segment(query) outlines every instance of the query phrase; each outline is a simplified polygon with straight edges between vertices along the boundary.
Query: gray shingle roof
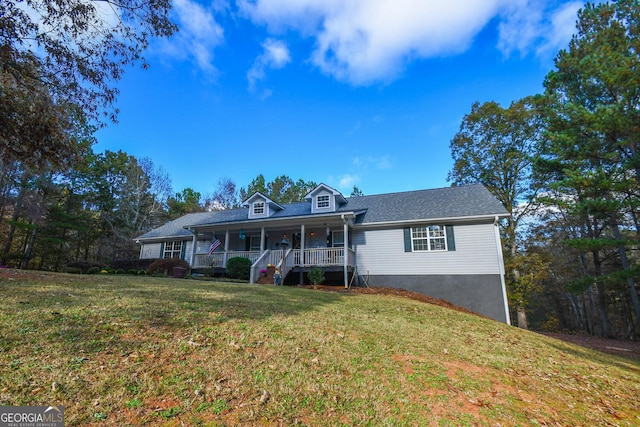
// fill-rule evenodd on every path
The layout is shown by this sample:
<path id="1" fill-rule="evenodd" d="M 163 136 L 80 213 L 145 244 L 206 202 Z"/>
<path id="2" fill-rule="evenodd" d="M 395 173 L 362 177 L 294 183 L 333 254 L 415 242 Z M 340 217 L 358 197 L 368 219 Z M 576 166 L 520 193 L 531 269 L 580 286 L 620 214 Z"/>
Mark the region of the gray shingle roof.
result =
<path id="1" fill-rule="evenodd" d="M 352 198 L 347 199 L 350 210 L 367 209 L 366 213 L 358 222 L 363 224 L 384 222 L 407 221 L 426 219 L 460 218 L 465 217 L 490 216 L 497 215 L 502 216 L 508 214 L 502 205 L 483 185 L 472 185 L 393 193 Z"/>
<path id="2" fill-rule="evenodd" d="M 402 192 L 346 198 L 347 204 L 341 206 L 335 213 L 354 212 L 364 212 L 357 219 L 357 224 L 367 224 L 405 221 L 486 216 L 506 216 L 507 212 L 498 200 L 481 184 L 465 186 Z M 248 208 L 215 212 L 191 213 L 179 218 L 138 237 L 138 239 L 157 239 L 167 237 L 189 237 L 193 235 L 183 227 L 221 223 L 230 223 L 248 220 Z M 311 203 L 308 201 L 283 205 L 283 209 L 273 214 L 269 219 L 306 216 L 311 216 Z"/>

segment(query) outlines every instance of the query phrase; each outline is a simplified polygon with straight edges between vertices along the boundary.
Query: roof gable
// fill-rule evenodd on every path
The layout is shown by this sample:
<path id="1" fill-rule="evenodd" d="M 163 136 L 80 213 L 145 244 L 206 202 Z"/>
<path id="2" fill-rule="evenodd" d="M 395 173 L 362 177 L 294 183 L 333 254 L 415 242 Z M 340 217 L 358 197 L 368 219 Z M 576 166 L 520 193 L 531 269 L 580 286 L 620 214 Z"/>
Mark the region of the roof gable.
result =
<path id="1" fill-rule="evenodd" d="M 248 219 L 257 219 L 268 218 L 278 211 L 283 210 L 284 207 L 275 202 L 260 192 L 256 192 L 241 204 L 249 208 Z"/>
<path id="2" fill-rule="evenodd" d="M 321 213 L 334 212 L 344 205 L 348 202 L 340 192 L 325 184 L 321 183 L 312 190 L 305 196 L 305 200 L 311 201 L 311 213 Z"/>

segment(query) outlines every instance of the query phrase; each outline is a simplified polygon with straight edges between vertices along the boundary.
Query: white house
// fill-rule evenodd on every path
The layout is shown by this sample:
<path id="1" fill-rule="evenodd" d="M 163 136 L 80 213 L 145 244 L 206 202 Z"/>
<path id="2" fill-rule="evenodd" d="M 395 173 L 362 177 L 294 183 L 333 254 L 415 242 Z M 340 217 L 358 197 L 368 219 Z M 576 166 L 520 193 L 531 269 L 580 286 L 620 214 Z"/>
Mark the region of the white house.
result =
<path id="1" fill-rule="evenodd" d="M 500 321 L 510 323 L 504 279 L 504 269 L 498 224 L 508 213 L 496 198 L 482 185 L 474 185 L 345 198 L 340 192 L 322 183 L 307 195 L 304 202 L 281 205 L 260 193 L 255 193 L 243 203 L 243 208 L 222 211 L 188 214 L 138 237 L 141 258 L 181 258 L 187 260 L 193 269 L 216 268 L 223 270 L 231 257 L 245 257 L 252 261 L 251 282 L 256 282 L 260 271 L 271 263 L 280 268 L 286 283 L 301 283 L 305 271 L 321 266 L 327 273 L 340 271 L 343 286 L 366 281 L 367 285 L 402 288 L 442 299 Z M 220 240 L 220 246 L 209 255 L 211 243 Z"/>

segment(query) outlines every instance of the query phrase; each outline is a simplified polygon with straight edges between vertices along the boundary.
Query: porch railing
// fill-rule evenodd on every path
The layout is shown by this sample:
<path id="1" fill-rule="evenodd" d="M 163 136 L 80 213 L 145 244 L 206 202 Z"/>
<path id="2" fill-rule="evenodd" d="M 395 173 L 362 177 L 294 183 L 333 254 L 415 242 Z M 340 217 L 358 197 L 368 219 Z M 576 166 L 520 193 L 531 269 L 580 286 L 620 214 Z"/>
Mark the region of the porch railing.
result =
<path id="1" fill-rule="evenodd" d="M 340 266 L 344 265 L 344 248 L 340 247 L 334 248 L 316 248 L 306 249 L 303 251 L 296 251 L 294 258 L 294 264 L 297 266 Z M 348 249 L 348 259 L 349 263 L 353 263 L 353 257 L 350 255 L 354 252 L 350 249 Z"/>
<path id="2" fill-rule="evenodd" d="M 225 267 L 227 260 L 233 257 L 241 257 L 248 258 L 258 269 L 265 268 L 267 264 L 279 265 L 283 257 L 283 250 L 270 250 L 262 254 L 258 251 L 240 251 L 216 252 L 210 257 L 206 254 L 196 254 L 192 268 L 202 268 Z M 343 266 L 345 253 L 344 248 L 340 247 L 335 248 L 310 248 L 302 251 L 298 249 L 290 250 L 285 265 L 306 267 L 313 266 Z M 353 265 L 355 260 L 354 251 L 348 247 L 347 254 L 347 261 L 348 265 Z M 259 266 L 255 263 L 259 260 Z"/>
<path id="3" fill-rule="evenodd" d="M 248 258 L 253 264 L 260 256 L 260 251 L 229 251 L 227 252 L 214 252 L 211 257 L 206 254 L 196 254 L 194 258 L 194 264 L 191 268 L 203 268 L 226 267 L 226 261 L 231 258 L 236 257 Z"/>

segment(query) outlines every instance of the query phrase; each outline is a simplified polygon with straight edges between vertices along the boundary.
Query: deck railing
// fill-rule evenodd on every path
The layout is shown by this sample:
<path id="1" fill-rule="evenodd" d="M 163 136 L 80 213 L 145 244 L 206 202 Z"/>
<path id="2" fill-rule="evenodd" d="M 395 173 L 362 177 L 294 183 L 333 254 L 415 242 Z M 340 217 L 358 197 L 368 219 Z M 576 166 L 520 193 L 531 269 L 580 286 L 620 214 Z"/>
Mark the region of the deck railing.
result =
<path id="1" fill-rule="evenodd" d="M 262 259 L 260 251 L 240 251 L 216 252 L 210 257 L 206 254 L 196 254 L 192 268 L 202 268 L 225 267 L 228 259 L 235 257 L 241 257 L 248 258 L 254 265 L 260 257 L 260 268 L 264 267 L 268 264 L 279 265 L 283 257 L 283 250 L 271 250 Z M 304 267 L 315 266 L 340 266 L 344 265 L 344 248 L 340 247 L 334 248 L 310 248 L 302 251 L 298 249 L 292 250 L 287 260 L 286 264 L 290 266 L 300 266 Z M 347 254 L 348 258 L 347 261 L 349 265 L 353 265 L 354 261 L 354 251 L 349 248 Z"/>
<path id="2" fill-rule="evenodd" d="M 297 266 L 327 266 L 344 265 L 344 248 L 340 247 L 335 248 L 316 248 L 306 249 L 303 251 L 296 251 L 294 259 L 294 264 Z"/>
<path id="3" fill-rule="evenodd" d="M 226 267 L 226 261 L 231 258 L 236 257 L 240 257 L 249 259 L 253 263 L 257 260 L 260 255 L 260 251 L 229 251 L 227 252 L 215 252 L 210 256 L 207 254 L 196 254 L 192 268 L 203 268 Z"/>

